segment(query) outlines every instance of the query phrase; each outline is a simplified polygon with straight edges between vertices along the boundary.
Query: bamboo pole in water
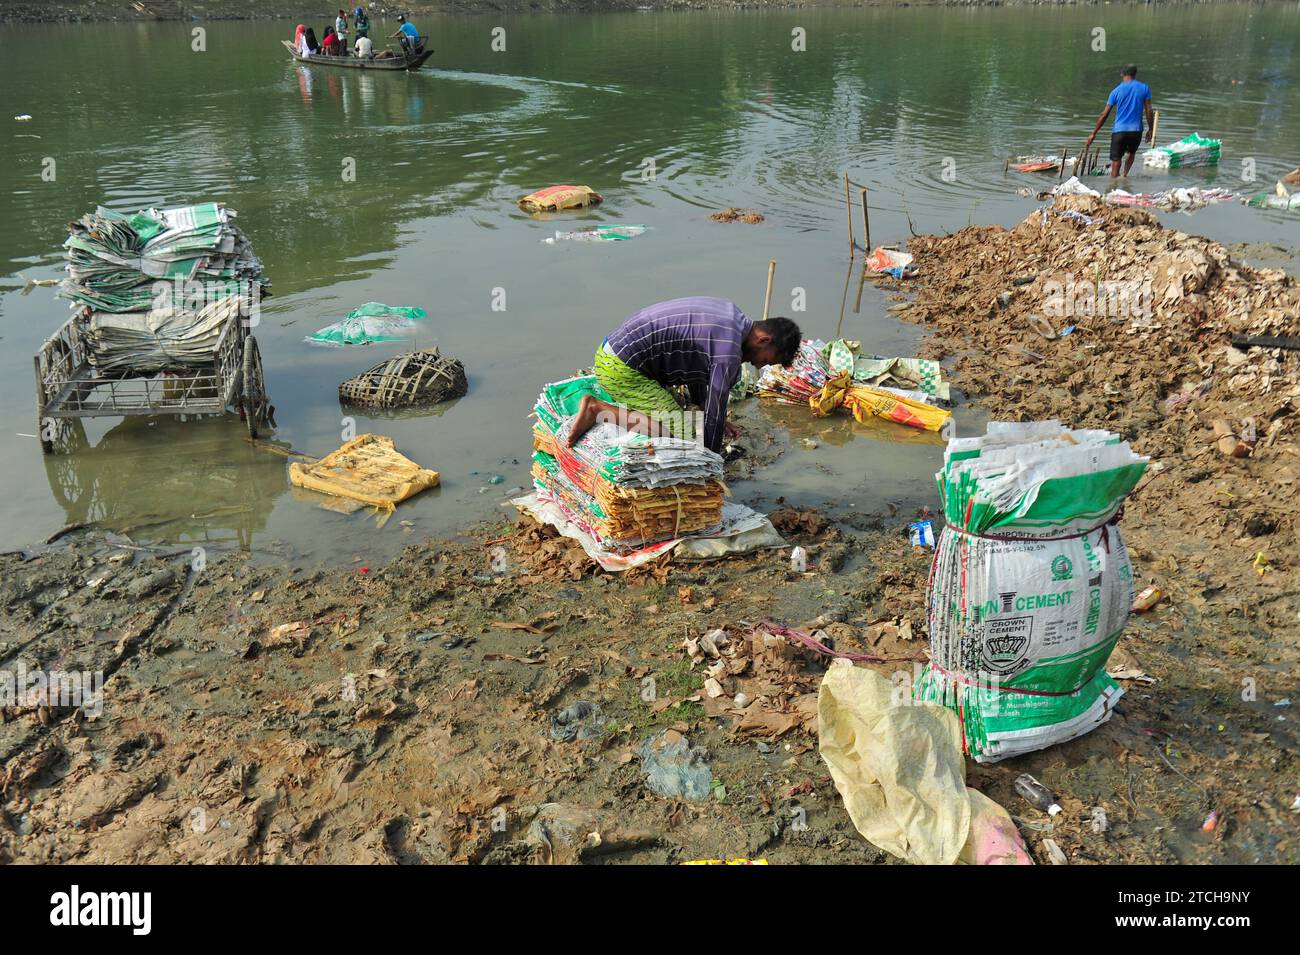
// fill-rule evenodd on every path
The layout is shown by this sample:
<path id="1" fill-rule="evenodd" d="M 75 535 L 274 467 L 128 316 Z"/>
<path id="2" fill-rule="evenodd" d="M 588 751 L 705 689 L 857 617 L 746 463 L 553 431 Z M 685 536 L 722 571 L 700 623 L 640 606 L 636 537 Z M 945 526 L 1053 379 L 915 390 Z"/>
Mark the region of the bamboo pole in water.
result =
<path id="1" fill-rule="evenodd" d="M 852 220 L 852 210 L 850 194 L 850 186 L 848 172 L 844 173 L 844 189 L 846 205 L 846 214 L 847 220 L 850 251 L 851 259 L 855 253 L 855 245 Z"/>
<path id="2" fill-rule="evenodd" d="M 776 267 L 776 260 L 770 260 L 769 264 L 765 296 L 762 317 L 766 321 L 768 317 Z"/>
<path id="3" fill-rule="evenodd" d="M 1064 175 L 1066 155 L 1068 147 L 1063 147 L 1062 152 L 1062 158 L 1060 166 L 1060 171 L 1058 175 L 1058 182 L 1062 180 Z"/>
<path id="4" fill-rule="evenodd" d="M 863 187 L 860 191 L 860 200 L 862 213 L 864 232 L 864 243 L 863 247 L 864 253 L 869 254 L 871 246 L 870 238 L 867 190 Z"/>
<path id="5" fill-rule="evenodd" d="M 1158 128 L 1159 116 L 1159 110 L 1153 110 L 1152 118 L 1151 139 L 1151 144 L 1152 148 L 1156 148 L 1158 145 L 1156 138 L 1156 133 Z"/>

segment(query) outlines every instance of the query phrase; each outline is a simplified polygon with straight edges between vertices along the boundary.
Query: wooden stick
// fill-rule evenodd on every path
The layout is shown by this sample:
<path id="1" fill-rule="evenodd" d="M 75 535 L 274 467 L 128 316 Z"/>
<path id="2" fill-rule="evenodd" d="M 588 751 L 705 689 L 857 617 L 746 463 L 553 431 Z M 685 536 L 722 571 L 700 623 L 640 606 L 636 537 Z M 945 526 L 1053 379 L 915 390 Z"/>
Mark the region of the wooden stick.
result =
<path id="1" fill-rule="evenodd" d="M 836 338 L 841 337 L 840 331 L 844 320 L 849 286 L 854 265 L 853 259 L 851 261 L 847 271 L 843 290 L 838 322 L 836 328 Z"/>
<path id="2" fill-rule="evenodd" d="M 1062 180 L 1064 172 L 1067 147 L 1063 147 L 1062 152 L 1062 161 L 1060 165 L 1060 171 L 1058 175 L 1058 182 Z"/>
<path id="3" fill-rule="evenodd" d="M 1009 169 L 1010 159 L 1008 158 L 1004 163 L 1004 175 L 1008 174 Z"/>
<path id="4" fill-rule="evenodd" d="M 867 194 L 867 190 L 863 187 L 860 191 L 860 199 L 864 229 L 864 252 L 869 253 L 871 247 L 869 223 L 869 216 Z"/>
<path id="5" fill-rule="evenodd" d="M 769 264 L 765 297 L 762 316 L 763 320 L 767 320 L 768 316 L 773 287 L 774 278 L 776 267 L 776 260 L 770 260 Z"/>
<path id="6" fill-rule="evenodd" d="M 846 213 L 850 251 L 850 257 L 854 257 L 856 244 L 855 245 L 852 220 L 852 213 L 849 178 L 847 172 L 844 175 L 844 186 L 846 205 Z"/>
<path id="7" fill-rule="evenodd" d="M 1153 110 L 1153 114 L 1151 134 L 1151 145 L 1153 149 L 1157 147 L 1156 133 L 1158 128 L 1159 114 L 1160 110 Z"/>

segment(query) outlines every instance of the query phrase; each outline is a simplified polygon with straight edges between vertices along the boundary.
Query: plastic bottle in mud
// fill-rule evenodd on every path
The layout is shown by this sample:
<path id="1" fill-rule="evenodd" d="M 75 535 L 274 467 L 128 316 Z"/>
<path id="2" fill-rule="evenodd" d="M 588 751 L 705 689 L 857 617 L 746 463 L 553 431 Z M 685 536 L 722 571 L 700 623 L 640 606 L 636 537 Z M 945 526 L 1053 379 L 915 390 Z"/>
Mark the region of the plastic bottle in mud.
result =
<path id="1" fill-rule="evenodd" d="M 804 548 L 800 547 L 796 547 L 791 550 L 790 561 L 791 570 L 796 573 L 804 573 L 807 569 L 807 554 Z"/>
<path id="2" fill-rule="evenodd" d="M 1014 780 L 1014 789 L 1019 795 L 1036 808 L 1048 812 L 1049 816 L 1054 816 L 1062 811 L 1062 807 L 1058 803 L 1055 794 L 1032 776 L 1028 774 L 1022 774 Z"/>

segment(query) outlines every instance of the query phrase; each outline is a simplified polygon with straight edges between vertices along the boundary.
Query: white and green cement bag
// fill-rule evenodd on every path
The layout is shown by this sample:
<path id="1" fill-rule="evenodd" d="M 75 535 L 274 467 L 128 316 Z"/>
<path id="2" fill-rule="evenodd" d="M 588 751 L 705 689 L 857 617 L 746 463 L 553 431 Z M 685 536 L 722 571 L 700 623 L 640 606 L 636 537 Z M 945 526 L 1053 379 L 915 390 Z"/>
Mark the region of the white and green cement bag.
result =
<path id="1" fill-rule="evenodd" d="M 1105 672 L 1105 664 L 1126 623 L 1135 592 L 1131 564 L 1115 518 L 1125 498 L 1143 474 L 1146 462 L 1110 432 L 1066 429 L 1054 421 L 1019 424 L 991 422 L 984 437 L 950 440 L 938 481 L 947 523 L 939 540 L 930 579 L 928 615 L 932 660 L 917 680 L 916 697 L 953 708 L 962 723 L 966 748 L 978 762 L 993 762 L 1077 737 L 1106 721 L 1123 691 Z"/>

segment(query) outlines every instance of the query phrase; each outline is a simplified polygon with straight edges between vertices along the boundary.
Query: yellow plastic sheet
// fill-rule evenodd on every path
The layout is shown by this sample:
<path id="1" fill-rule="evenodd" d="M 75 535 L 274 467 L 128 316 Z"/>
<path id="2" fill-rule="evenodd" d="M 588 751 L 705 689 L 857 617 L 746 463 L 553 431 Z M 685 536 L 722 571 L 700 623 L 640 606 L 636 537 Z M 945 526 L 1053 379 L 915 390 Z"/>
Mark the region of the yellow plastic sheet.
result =
<path id="1" fill-rule="evenodd" d="M 1028 864 L 1032 863 L 1011 818 L 1000 805 L 965 785 L 965 764 L 961 749 L 961 732 L 956 715 L 946 708 L 910 700 L 910 686 L 897 688 L 883 676 L 840 659 L 828 669 L 819 691 L 819 748 L 855 827 L 872 845 L 915 864 Z"/>
<path id="2" fill-rule="evenodd" d="M 385 436 L 366 434 L 358 436 L 315 463 L 291 463 L 289 469 L 290 482 L 296 486 L 323 493 L 355 500 L 385 510 L 393 510 L 396 504 L 440 483 L 439 473 L 422 467 L 397 452 L 392 440 Z"/>

